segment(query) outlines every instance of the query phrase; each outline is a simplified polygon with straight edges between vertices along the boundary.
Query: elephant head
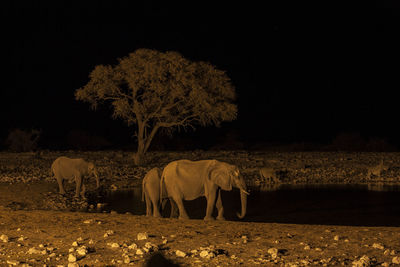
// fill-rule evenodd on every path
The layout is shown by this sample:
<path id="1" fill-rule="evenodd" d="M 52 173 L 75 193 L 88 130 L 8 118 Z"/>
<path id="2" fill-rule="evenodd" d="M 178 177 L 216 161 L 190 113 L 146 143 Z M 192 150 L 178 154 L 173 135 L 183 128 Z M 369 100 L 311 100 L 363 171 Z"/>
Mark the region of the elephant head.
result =
<path id="1" fill-rule="evenodd" d="M 237 213 L 238 218 L 243 219 L 246 213 L 247 201 L 247 195 L 250 195 L 247 191 L 247 187 L 243 177 L 240 172 L 237 166 L 222 162 L 215 161 L 211 168 L 210 173 L 210 180 L 212 181 L 222 189 L 228 191 L 232 190 L 232 187 L 236 187 L 240 190 L 241 202 L 241 213 Z"/>
<path id="2" fill-rule="evenodd" d="M 95 177 L 96 181 L 96 187 L 99 188 L 100 186 L 99 176 L 97 170 L 95 166 L 92 162 L 89 162 L 88 165 L 88 173 L 89 175 L 93 175 Z"/>

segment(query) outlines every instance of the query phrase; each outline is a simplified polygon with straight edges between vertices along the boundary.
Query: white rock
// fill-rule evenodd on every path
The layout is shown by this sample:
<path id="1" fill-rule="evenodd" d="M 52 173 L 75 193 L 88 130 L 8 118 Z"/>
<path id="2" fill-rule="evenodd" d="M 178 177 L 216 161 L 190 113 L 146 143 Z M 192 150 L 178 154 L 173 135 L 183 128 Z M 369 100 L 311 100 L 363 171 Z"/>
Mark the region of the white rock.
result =
<path id="1" fill-rule="evenodd" d="M 139 249 L 136 250 L 136 255 L 143 255 L 144 254 L 143 250 Z"/>
<path id="2" fill-rule="evenodd" d="M 136 249 L 137 249 L 138 245 L 137 247 L 137 244 L 133 243 L 127 247 L 129 248 L 127 249 L 133 249 L 131 250 Z"/>
<path id="3" fill-rule="evenodd" d="M 397 264 L 400 265 L 400 257 L 398 256 L 392 258 L 392 262 L 393 264 Z"/>
<path id="4" fill-rule="evenodd" d="M 385 247 L 381 244 L 379 243 L 375 243 L 371 246 L 374 248 L 383 250 L 384 248 Z"/>
<path id="5" fill-rule="evenodd" d="M 0 240 L 3 242 L 7 243 L 9 240 L 8 236 L 4 234 L 3 233 L 0 237 Z"/>
<path id="6" fill-rule="evenodd" d="M 268 249 L 267 253 L 270 254 L 271 258 L 273 259 L 277 258 L 278 254 L 278 249 L 276 248 L 272 248 Z"/>
<path id="7" fill-rule="evenodd" d="M 177 255 L 175 256 L 182 257 L 186 257 L 186 253 L 182 251 L 178 250 L 176 250 L 175 254 Z"/>
<path id="8" fill-rule="evenodd" d="M 81 247 L 76 250 L 79 255 L 84 256 L 88 253 L 86 252 L 88 252 L 86 247 L 84 246 Z"/>
<path id="9" fill-rule="evenodd" d="M 20 262 L 15 260 L 7 260 L 7 264 L 15 266 L 20 264 Z"/>
<path id="10" fill-rule="evenodd" d="M 148 234 L 146 233 L 138 233 L 137 238 L 137 240 L 144 240 L 148 238 Z"/>
<path id="11" fill-rule="evenodd" d="M 352 262 L 353 267 L 361 267 L 370 266 L 370 260 L 368 256 L 364 255 L 358 260 L 356 260 Z"/>
<path id="12" fill-rule="evenodd" d="M 69 253 L 71 253 L 75 251 L 75 248 L 70 248 L 69 251 Z"/>
<path id="13" fill-rule="evenodd" d="M 41 254 L 41 251 L 40 251 L 35 248 L 30 248 L 27 253 L 30 254 Z"/>
<path id="14" fill-rule="evenodd" d="M 94 222 L 94 219 L 89 219 L 82 222 L 85 224 L 90 224 Z"/>
<path id="15" fill-rule="evenodd" d="M 44 245 L 43 244 L 39 244 L 38 248 L 39 247 L 40 248 L 44 248 Z"/>
<path id="16" fill-rule="evenodd" d="M 72 255 L 74 254 L 69 254 L 68 258 L 68 262 L 72 263 L 70 262 L 76 262 L 77 259 L 76 256 Z"/>
<path id="17" fill-rule="evenodd" d="M 109 236 L 114 234 L 114 231 L 112 230 L 107 230 L 105 234 L 105 235 Z"/>
<path id="18" fill-rule="evenodd" d="M 89 244 L 91 245 L 95 243 L 94 242 L 91 238 L 88 243 Z"/>
<path id="19" fill-rule="evenodd" d="M 75 240 L 72 244 L 73 247 L 75 247 L 79 246 L 78 242 L 76 241 Z"/>
<path id="20" fill-rule="evenodd" d="M 335 235 L 334 238 L 335 241 L 339 241 L 340 238 L 339 235 Z"/>
<path id="21" fill-rule="evenodd" d="M 124 262 L 125 264 L 129 264 L 131 261 L 130 257 L 129 256 L 125 256 L 124 258 Z"/>
<path id="22" fill-rule="evenodd" d="M 114 242 L 114 244 L 113 242 L 110 246 L 113 248 L 118 248 L 121 246 L 119 244 Z"/>
<path id="23" fill-rule="evenodd" d="M 18 241 L 24 241 L 26 239 L 24 238 L 26 237 L 22 236 L 18 238 Z"/>
<path id="24" fill-rule="evenodd" d="M 200 257 L 204 258 L 208 256 L 209 254 L 209 252 L 205 250 L 201 251 L 199 255 L 200 255 Z"/>
<path id="25" fill-rule="evenodd" d="M 206 258 L 209 259 L 214 258 L 215 257 L 215 253 L 213 252 L 209 252 Z"/>

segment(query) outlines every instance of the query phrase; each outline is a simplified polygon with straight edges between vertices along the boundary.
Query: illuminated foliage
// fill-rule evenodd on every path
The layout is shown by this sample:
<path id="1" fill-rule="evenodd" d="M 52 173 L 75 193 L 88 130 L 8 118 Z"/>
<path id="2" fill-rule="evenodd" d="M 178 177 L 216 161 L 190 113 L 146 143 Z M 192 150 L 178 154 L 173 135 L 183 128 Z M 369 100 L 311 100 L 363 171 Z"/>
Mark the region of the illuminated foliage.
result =
<path id="1" fill-rule="evenodd" d="M 123 119 L 129 125 L 136 125 L 136 135 L 138 139 L 137 164 L 148 148 L 156 132 L 161 129 L 171 132 L 176 129 L 193 128 L 197 125 L 205 126 L 210 125 L 220 126 L 221 122 L 235 120 L 237 115 L 237 107 L 234 103 L 236 97 L 234 87 L 226 73 L 205 62 L 192 62 L 186 59 L 176 52 L 167 52 L 163 53 L 155 50 L 145 49 L 139 49 L 125 57 L 115 66 L 98 65 L 90 74 L 90 81 L 83 87 L 77 90 L 75 94 L 77 100 L 89 102 L 94 109 L 100 103 L 109 102 L 113 108 L 113 117 Z"/>

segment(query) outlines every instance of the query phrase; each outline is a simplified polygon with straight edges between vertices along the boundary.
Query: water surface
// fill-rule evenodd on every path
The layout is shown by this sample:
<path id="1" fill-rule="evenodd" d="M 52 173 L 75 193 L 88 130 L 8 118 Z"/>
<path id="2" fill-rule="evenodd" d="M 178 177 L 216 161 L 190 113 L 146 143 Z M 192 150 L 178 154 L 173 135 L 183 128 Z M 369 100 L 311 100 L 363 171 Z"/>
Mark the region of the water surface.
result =
<path id="1" fill-rule="evenodd" d="M 307 224 L 342 225 L 371 226 L 400 226 L 400 186 L 366 185 L 284 185 L 277 187 L 250 187 L 251 194 L 248 198 L 247 215 L 243 221 L 256 222 Z M 101 200 L 108 203 L 106 210 L 112 210 L 122 213 L 128 212 L 139 215 L 145 215 L 145 203 L 141 201 L 141 188 L 111 192 Z M 222 191 L 222 198 L 225 211 L 226 220 L 237 220 L 235 213 L 240 210 L 240 201 L 239 190 L 228 191 Z M 202 219 L 205 214 L 207 200 L 203 197 L 196 200 L 184 202 L 189 217 L 195 219 Z M 170 207 L 168 203 L 163 213 L 164 217 L 169 217 Z"/>

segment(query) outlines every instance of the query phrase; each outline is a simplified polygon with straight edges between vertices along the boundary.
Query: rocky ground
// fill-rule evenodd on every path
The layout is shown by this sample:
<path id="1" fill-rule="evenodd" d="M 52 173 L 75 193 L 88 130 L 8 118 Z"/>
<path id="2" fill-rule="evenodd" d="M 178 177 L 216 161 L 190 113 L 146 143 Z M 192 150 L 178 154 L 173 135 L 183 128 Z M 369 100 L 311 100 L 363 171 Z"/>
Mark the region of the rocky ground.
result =
<path id="1" fill-rule="evenodd" d="M 72 201 L 71 196 L 62 197 L 57 194 L 57 185 L 49 173 L 52 161 L 59 156 L 82 157 L 92 161 L 97 165 L 102 178 L 103 190 L 129 188 L 140 184 L 145 172 L 155 166 L 162 167 L 172 160 L 183 158 L 196 159 L 214 158 L 237 164 L 241 169 L 249 185 L 263 184 L 257 173 L 259 167 L 267 165 L 276 169 L 282 183 L 353 183 L 400 184 L 400 153 L 273 153 L 238 151 L 230 152 L 153 152 L 149 154 L 147 166 L 135 168 L 132 164 L 132 153 L 119 151 L 81 153 L 73 151 L 62 152 L 16 153 L 0 153 L 0 266 L 116 266 L 143 265 L 147 260 L 155 266 L 162 266 L 162 256 L 182 266 L 254 266 L 259 265 L 298 266 L 317 265 L 390 266 L 400 264 L 400 227 L 366 227 L 282 224 L 223 221 L 181 220 L 165 218 L 160 219 L 128 214 L 75 212 L 68 210 L 86 210 L 89 204 L 84 201 Z M 378 164 L 381 158 L 390 168 L 379 177 L 366 180 L 366 167 Z M 88 181 L 89 190 L 94 189 L 95 182 Z M 72 184 L 67 190 L 74 189 Z"/>

